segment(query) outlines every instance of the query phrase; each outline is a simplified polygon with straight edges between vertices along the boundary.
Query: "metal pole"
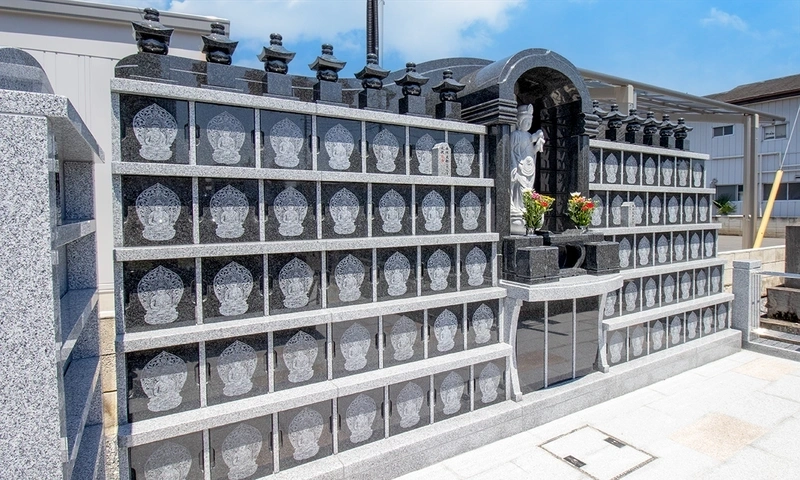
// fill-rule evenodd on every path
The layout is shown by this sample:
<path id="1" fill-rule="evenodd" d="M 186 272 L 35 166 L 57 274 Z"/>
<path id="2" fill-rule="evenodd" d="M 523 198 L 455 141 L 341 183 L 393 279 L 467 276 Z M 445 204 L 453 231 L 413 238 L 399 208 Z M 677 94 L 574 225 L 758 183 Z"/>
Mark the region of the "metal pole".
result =
<path id="1" fill-rule="evenodd" d="M 755 241 L 757 229 L 758 199 L 758 182 L 756 153 L 757 139 L 758 115 L 746 115 L 744 125 L 744 146 L 743 144 L 744 174 L 743 228 L 742 235 L 742 248 L 752 248 Z"/>

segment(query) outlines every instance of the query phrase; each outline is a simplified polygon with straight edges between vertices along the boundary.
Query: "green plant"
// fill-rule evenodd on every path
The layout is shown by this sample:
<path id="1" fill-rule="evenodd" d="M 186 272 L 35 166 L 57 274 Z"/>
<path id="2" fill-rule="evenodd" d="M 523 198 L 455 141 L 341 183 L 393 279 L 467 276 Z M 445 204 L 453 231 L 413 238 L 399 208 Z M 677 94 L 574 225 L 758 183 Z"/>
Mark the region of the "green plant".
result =
<path id="1" fill-rule="evenodd" d="M 580 192 L 572 192 L 568 202 L 568 207 L 567 212 L 570 219 L 579 227 L 587 227 L 590 223 L 595 206 L 592 200 L 582 196 Z"/>
<path id="2" fill-rule="evenodd" d="M 736 207 L 733 203 L 731 197 L 727 195 L 719 195 L 714 202 L 714 204 L 717 208 L 718 214 L 721 215 L 728 215 L 732 214 L 736 212 Z"/>
<path id="3" fill-rule="evenodd" d="M 523 219 L 526 225 L 526 229 L 531 230 L 541 228 L 543 221 L 543 214 L 551 210 L 555 198 L 540 194 L 532 190 L 525 190 L 523 193 L 523 199 L 525 210 L 523 213 Z"/>

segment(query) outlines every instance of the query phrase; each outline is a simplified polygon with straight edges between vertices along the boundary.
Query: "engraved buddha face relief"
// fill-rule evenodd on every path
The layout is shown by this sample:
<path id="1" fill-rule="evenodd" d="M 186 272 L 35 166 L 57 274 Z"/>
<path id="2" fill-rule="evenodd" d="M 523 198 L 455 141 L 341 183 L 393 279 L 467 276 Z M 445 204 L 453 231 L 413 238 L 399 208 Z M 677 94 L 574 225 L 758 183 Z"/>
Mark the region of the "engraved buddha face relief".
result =
<path id="1" fill-rule="evenodd" d="M 619 331 L 615 331 L 611 336 L 609 343 L 610 364 L 619 363 L 622 359 L 622 354 L 624 339 Z"/>
<path id="2" fill-rule="evenodd" d="M 657 196 L 651 198 L 650 202 L 650 206 L 651 224 L 661 224 L 662 203 L 661 198 Z"/>
<path id="3" fill-rule="evenodd" d="M 373 153 L 376 159 L 376 167 L 378 171 L 386 173 L 393 172 L 396 168 L 395 161 L 399 152 L 399 144 L 396 137 L 388 130 L 384 129 L 379 132 L 374 138 L 372 144 Z"/>
<path id="4" fill-rule="evenodd" d="M 617 295 L 616 291 L 612 291 L 607 294 L 604 309 L 604 316 L 609 317 L 613 316 L 615 312 L 615 308 L 617 300 Z"/>
<path id="5" fill-rule="evenodd" d="M 184 293 L 184 284 L 177 274 L 162 266 L 158 266 L 146 274 L 137 285 L 137 292 L 139 301 L 146 312 L 144 319 L 148 325 L 162 325 L 174 322 L 178 317 L 177 307 Z"/>
<path id="6" fill-rule="evenodd" d="M 432 163 L 433 155 L 432 151 L 434 146 L 436 143 L 433 137 L 428 134 L 424 134 L 417 142 L 415 148 L 415 154 L 418 164 L 418 169 L 420 173 L 429 175 L 432 174 Z"/>
<path id="7" fill-rule="evenodd" d="M 177 124 L 173 116 L 163 108 L 155 103 L 141 110 L 134 116 L 132 124 L 134 134 L 140 144 L 139 155 L 146 160 L 155 161 L 165 161 L 170 159 L 172 155 L 171 148 L 177 136 Z"/>
<path id="8" fill-rule="evenodd" d="M 467 138 L 463 138 L 455 144 L 453 151 L 453 155 L 456 166 L 456 174 L 460 176 L 469 176 L 472 172 L 471 168 L 475 158 L 475 151 L 471 142 Z"/>
<path id="9" fill-rule="evenodd" d="M 253 386 L 252 379 L 257 367 L 257 355 L 254 349 L 245 343 L 238 340 L 235 341 L 223 351 L 219 358 L 219 362 L 217 366 L 217 372 L 224 384 L 223 394 L 228 397 L 243 395 L 251 391 Z"/>
<path id="10" fill-rule="evenodd" d="M 400 417 L 400 424 L 401 428 L 410 428 L 420 422 L 420 413 L 424 400 L 424 392 L 416 383 L 410 382 L 404 386 L 398 395 L 396 405 L 397 411 Z"/>
<path id="11" fill-rule="evenodd" d="M 285 237 L 292 237 L 301 235 L 304 229 L 302 224 L 308 212 L 308 202 L 301 192 L 290 186 L 277 195 L 274 201 L 273 211 L 279 223 L 279 234 Z"/>
<path id="12" fill-rule="evenodd" d="M 487 259 L 485 254 L 479 247 L 475 247 L 465 256 L 465 268 L 468 278 L 467 284 L 471 286 L 479 286 L 483 284 L 485 280 L 484 275 L 487 265 Z"/>
<path id="13" fill-rule="evenodd" d="M 447 309 L 440 313 L 434 323 L 434 334 L 437 341 L 437 351 L 442 352 L 451 351 L 454 347 L 454 338 L 456 334 L 458 321 L 456 315 Z"/>
<path id="14" fill-rule="evenodd" d="M 412 320 L 405 316 L 401 316 L 395 323 L 389 335 L 391 344 L 394 350 L 393 357 L 395 361 L 403 361 L 411 358 L 414 354 L 413 350 L 417 336 L 417 326 Z"/>
<path id="15" fill-rule="evenodd" d="M 350 371 L 356 371 L 365 367 L 367 362 L 366 357 L 370 347 L 371 340 L 371 336 L 368 330 L 359 323 L 353 323 L 344 333 L 341 338 L 341 352 L 345 360 L 345 370 Z"/>
<path id="16" fill-rule="evenodd" d="M 295 460 L 300 461 L 314 457 L 319 451 L 319 442 L 324 426 L 323 417 L 314 409 L 306 407 L 294 417 L 289 426 L 289 440 L 294 450 L 293 457 Z"/>
<path id="17" fill-rule="evenodd" d="M 283 360 L 289 371 L 288 380 L 292 383 L 298 383 L 310 380 L 314 373 L 314 363 L 318 354 L 318 345 L 312 336 L 303 331 L 298 331 L 285 345 L 283 353 Z"/>
<path id="18" fill-rule="evenodd" d="M 605 183 L 617 183 L 618 164 L 619 166 L 618 160 L 614 154 L 609 154 L 606 158 L 604 163 L 605 171 Z"/>
<path id="19" fill-rule="evenodd" d="M 186 364 L 179 356 L 163 351 L 148 362 L 142 370 L 140 380 L 142 388 L 149 399 L 147 407 L 150 412 L 161 412 L 170 410 L 179 406 L 182 401 L 181 391 L 188 377 Z"/>
<path id="20" fill-rule="evenodd" d="M 686 328 L 687 332 L 687 336 L 689 339 L 693 339 L 697 336 L 697 332 L 698 320 L 696 312 L 691 312 L 687 318 Z"/>
<path id="21" fill-rule="evenodd" d="M 664 185 L 672 185 L 673 172 L 674 164 L 671 160 L 667 160 L 662 163 L 661 170 L 661 174 L 663 181 Z"/>
<path id="22" fill-rule="evenodd" d="M 653 350 L 659 350 L 663 347 L 664 333 L 664 328 L 661 321 L 656 321 L 652 328 L 650 335 L 651 335 L 652 345 Z"/>
<path id="23" fill-rule="evenodd" d="M 346 188 L 342 188 L 331 197 L 329 204 L 329 211 L 334 223 L 334 232 L 341 235 L 352 234 L 356 227 L 355 223 L 360 209 L 358 198 Z"/>
<path id="24" fill-rule="evenodd" d="M 464 230 L 471 231 L 478 228 L 478 221 L 481 209 L 481 202 L 477 195 L 470 191 L 469 190 L 461 199 L 459 207 L 459 211 L 462 221 L 462 227 Z"/>
<path id="25" fill-rule="evenodd" d="M 445 201 L 437 191 L 433 190 L 423 198 L 422 207 L 422 213 L 425 220 L 424 227 L 426 231 L 433 232 L 440 231 L 442 228 L 442 222 L 445 212 Z"/>
<path id="26" fill-rule="evenodd" d="M 279 287 L 284 298 L 283 303 L 285 308 L 300 308 L 306 306 L 309 302 L 309 292 L 313 283 L 313 271 L 310 266 L 298 258 L 295 257 L 283 267 L 279 273 L 278 278 Z"/>
<path id="27" fill-rule="evenodd" d="M 637 357 L 642 355 L 644 349 L 645 331 L 641 325 L 637 325 L 631 333 L 631 347 L 633 356 Z"/>
<path id="28" fill-rule="evenodd" d="M 334 279 L 336 284 L 339 289 L 339 300 L 343 302 L 349 302 L 357 300 L 361 297 L 361 287 L 365 278 L 365 269 L 361 261 L 349 254 L 338 263 L 334 272 Z"/>
<path id="29" fill-rule="evenodd" d="M 602 222 L 603 218 L 603 201 L 600 196 L 594 195 L 592 198 L 595 208 L 592 213 L 591 222 L 592 226 L 600 226 Z"/>
<path id="30" fill-rule="evenodd" d="M 285 118 L 273 125 L 270 131 L 269 138 L 270 144 L 275 155 L 275 165 L 286 168 L 293 168 L 299 165 L 299 155 L 302 149 L 304 140 L 302 130 L 292 121 L 287 118 Z"/>
<path id="31" fill-rule="evenodd" d="M 188 476 L 191 470 L 192 462 L 191 455 L 187 449 L 181 445 L 170 442 L 165 442 L 148 457 L 144 467 L 144 476 L 145 480 L 185 480 Z"/>
<path id="32" fill-rule="evenodd" d="M 681 319 L 675 315 L 672 320 L 670 324 L 670 340 L 673 345 L 680 343 L 682 330 Z"/>
<path id="33" fill-rule="evenodd" d="M 350 442 L 355 444 L 363 442 L 369 439 L 373 433 L 372 426 L 377 415 L 377 405 L 373 399 L 363 394 L 359 394 L 350 404 L 346 410 L 345 419 L 346 424 L 350 432 Z"/>
<path id="34" fill-rule="evenodd" d="M 675 282 L 674 277 L 670 275 L 666 277 L 663 284 L 664 302 L 666 303 L 670 303 L 674 300 L 675 286 Z"/>
<path id="35" fill-rule="evenodd" d="M 244 233 L 244 229 L 243 224 L 247 217 L 249 212 L 249 203 L 244 193 L 230 185 L 228 185 L 214 194 L 210 201 L 210 210 L 212 219 L 217 226 L 215 233 L 220 238 L 240 238 Z"/>
<path id="36" fill-rule="evenodd" d="M 232 316 L 244 314 L 248 309 L 248 300 L 253 288 L 253 278 L 248 269 L 236 262 L 231 262 L 220 270 L 213 279 L 213 289 L 220 304 L 219 311 L 222 316 Z"/>
<path id="37" fill-rule="evenodd" d="M 451 372 L 443 381 L 440 388 L 440 399 L 443 404 L 443 413 L 446 415 L 451 415 L 457 412 L 461 409 L 461 401 L 465 388 L 464 380 L 457 372 Z"/>
<path id="38" fill-rule="evenodd" d="M 448 276 L 450 272 L 451 266 L 450 258 L 445 252 L 438 248 L 429 258 L 427 264 L 427 272 L 431 282 L 430 287 L 432 291 L 440 291 L 446 289 L 448 286 Z"/>
<path id="39" fill-rule="evenodd" d="M 630 242 L 627 238 L 623 238 L 619 243 L 618 255 L 619 255 L 620 268 L 627 268 L 630 264 L 631 246 Z"/>
<path id="40" fill-rule="evenodd" d="M 228 112 L 222 112 L 210 120 L 207 126 L 207 138 L 213 150 L 212 158 L 215 163 L 226 165 L 234 165 L 239 163 L 241 159 L 240 152 L 246 137 L 244 127 L 239 120 Z"/>
<path id="41" fill-rule="evenodd" d="M 648 185 L 652 185 L 655 183 L 656 175 L 656 166 L 655 162 L 652 157 L 648 157 L 645 163 L 644 171 L 645 179 L 645 183 Z"/>
<path id="42" fill-rule="evenodd" d="M 396 252 L 389 257 L 384 266 L 384 277 L 388 286 L 388 294 L 391 296 L 397 296 L 404 295 L 407 291 L 407 283 L 411 270 L 409 261 L 401 252 Z"/>
<path id="43" fill-rule="evenodd" d="M 475 342 L 478 344 L 483 344 L 489 342 L 491 338 L 491 330 L 494 323 L 494 314 L 491 309 L 485 304 L 481 304 L 474 313 L 472 319 L 472 325 L 475 336 Z"/>
<path id="44" fill-rule="evenodd" d="M 497 397 L 497 390 L 501 381 L 502 373 L 499 368 L 490 362 L 482 370 L 478 379 L 478 384 L 481 394 L 481 402 L 485 404 L 495 401 Z"/>
<path id="45" fill-rule="evenodd" d="M 179 197 L 170 189 L 160 183 L 156 183 L 139 194 L 136 200 L 136 208 L 137 216 L 144 228 L 142 234 L 145 239 L 152 241 L 165 241 L 173 239 L 176 233 L 174 226 L 180 215 L 181 206 Z"/>
<path id="46" fill-rule="evenodd" d="M 380 198 L 378 211 L 383 223 L 382 228 L 385 233 L 398 233 L 402 228 L 402 222 L 406 209 L 405 201 L 399 193 L 391 189 Z"/>
<path id="47" fill-rule="evenodd" d="M 329 167 L 335 170 L 347 170 L 350 166 L 350 158 L 353 152 L 355 144 L 353 136 L 342 124 L 337 124 L 327 131 L 324 140 L 324 146 L 329 157 Z"/>
<path id="48" fill-rule="evenodd" d="M 222 458 L 229 470 L 228 477 L 229 480 L 239 480 L 247 478 L 253 475 L 256 471 L 258 467 L 256 461 L 263 444 L 263 437 L 258 429 L 246 424 L 240 424 L 227 436 L 223 442 L 222 449 Z"/>

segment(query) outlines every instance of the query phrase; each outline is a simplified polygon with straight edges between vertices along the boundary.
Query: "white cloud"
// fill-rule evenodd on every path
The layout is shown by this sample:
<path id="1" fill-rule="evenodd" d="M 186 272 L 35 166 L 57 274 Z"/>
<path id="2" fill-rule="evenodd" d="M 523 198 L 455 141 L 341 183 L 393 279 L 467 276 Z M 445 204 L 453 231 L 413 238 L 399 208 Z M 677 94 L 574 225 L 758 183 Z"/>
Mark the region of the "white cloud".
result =
<path id="1" fill-rule="evenodd" d="M 701 20 L 702 24 L 707 26 L 709 25 L 716 26 L 727 27 L 744 32 L 748 32 L 748 25 L 743 19 L 736 15 L 725 12 L 716 8 L 712 8 L 709 14 L 709 16 Z"/>

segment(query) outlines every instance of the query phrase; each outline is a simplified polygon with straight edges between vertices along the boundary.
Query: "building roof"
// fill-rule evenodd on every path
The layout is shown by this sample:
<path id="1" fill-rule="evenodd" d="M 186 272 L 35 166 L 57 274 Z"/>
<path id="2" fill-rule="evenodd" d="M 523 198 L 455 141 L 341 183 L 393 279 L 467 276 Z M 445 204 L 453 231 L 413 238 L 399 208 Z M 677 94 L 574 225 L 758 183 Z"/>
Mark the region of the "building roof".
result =
<path id="1" fill-rule="evenodd" d="M 740 105 L 767 101 L 782 98 L 800 95 L 800 74 L 737 86 L 729 91 L 706 96 L 712 99 Z"/>

